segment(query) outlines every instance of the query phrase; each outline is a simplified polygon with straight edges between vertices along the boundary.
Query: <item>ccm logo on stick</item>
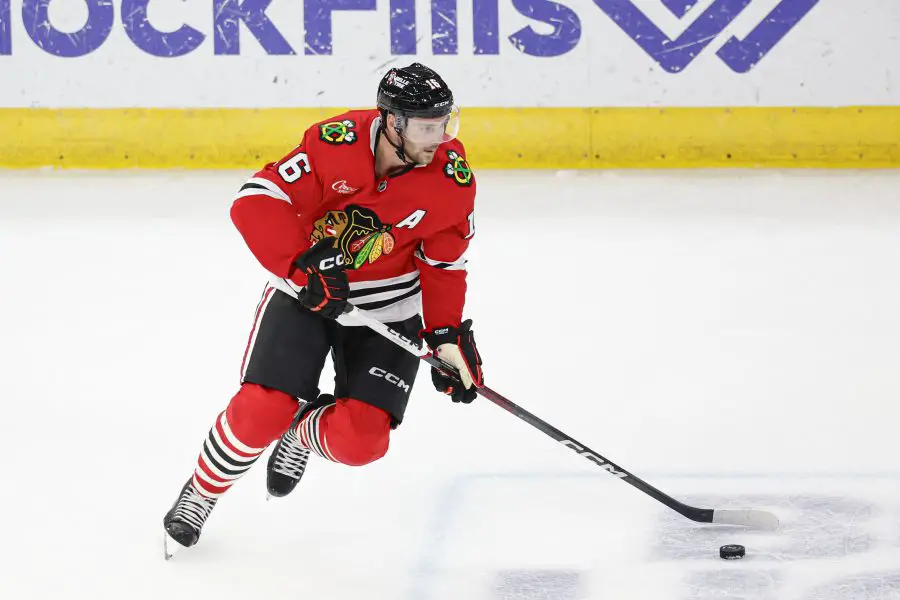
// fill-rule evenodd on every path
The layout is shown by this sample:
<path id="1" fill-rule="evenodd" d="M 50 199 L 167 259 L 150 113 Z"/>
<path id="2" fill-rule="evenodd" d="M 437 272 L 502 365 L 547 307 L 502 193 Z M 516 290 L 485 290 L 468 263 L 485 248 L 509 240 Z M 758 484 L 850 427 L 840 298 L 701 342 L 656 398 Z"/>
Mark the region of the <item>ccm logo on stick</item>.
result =
<path id="1" fill-rule="evenodd" d="M 395 375 L 377 367 L 372 367 L 369 371 L 370 374 L 376 377 L 382 378 L 407 392 L 410 392 L 410 386 L 401 379 Z"/>
<path id="2" fill-rule="evenodd" d="M 596 455 L 586 450 L 571 440 L 561 440 L 562 444 L 572 449 L 582 456 L 590 460 L 613 475 L 622 478 L 628 477 L 628 473 L 616 471 L 614 467 Z"/>

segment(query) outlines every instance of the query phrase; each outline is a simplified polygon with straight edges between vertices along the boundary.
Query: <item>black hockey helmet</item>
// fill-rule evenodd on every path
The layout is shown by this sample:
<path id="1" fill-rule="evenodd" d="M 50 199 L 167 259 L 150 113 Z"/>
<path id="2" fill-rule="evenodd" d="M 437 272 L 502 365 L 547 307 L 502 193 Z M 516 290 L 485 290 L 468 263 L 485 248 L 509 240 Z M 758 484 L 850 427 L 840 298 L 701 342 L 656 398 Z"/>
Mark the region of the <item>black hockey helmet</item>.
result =
<path id="1" fill-rule="evenodd" d="M 388 113 L 394 114 L 395 118 L 393 129 L 399 137 L 399 143 L 385 137 L 404 163 L 411 164 L 406 153 L 405 142 L 428 145 L 448 142 L 456 137 L 459 127 L 459 109 L 455 106 L 452 92 L 442 78 L 433 70 L 419 63 L 413 63 L 408 66 L 390 69 L 381 80 L 378 90 L 377 105 L 381 112 L 380 132 L 386 132 Z"/>
<path id="2" fill-rule="evenodd" d="M 441 77 L 433 70 L 418 62 L 405 67 L 390 69 L 381 80 L 378 90 L 377 105 L 382 111 L 409 118 L 433 118 L 449 115 L 455 103 L 452 92 Z"/>

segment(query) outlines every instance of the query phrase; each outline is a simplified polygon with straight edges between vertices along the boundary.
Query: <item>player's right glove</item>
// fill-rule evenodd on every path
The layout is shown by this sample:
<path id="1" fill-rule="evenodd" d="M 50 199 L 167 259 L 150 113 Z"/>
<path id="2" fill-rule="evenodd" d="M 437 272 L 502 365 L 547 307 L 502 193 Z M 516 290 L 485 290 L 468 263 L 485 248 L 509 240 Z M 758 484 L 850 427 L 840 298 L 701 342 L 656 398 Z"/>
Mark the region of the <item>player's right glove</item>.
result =
<path id="1" fill-rule="evenodd" d="M 423 332 L 420 334 L 433 351 L 435 356 L 455 367 L 459 372 L 463 384 L 445 375 L 436 368 L 432 368 L 432 380 L 436 389 L 451 396 L 453 402 L 471 403 L 477 395 L 476 388 L 483 385 L 482 361 L 477 349 L 471 328 L 472 320 L 466 320 L 457 328 L 445 327 Z"/>
<path id="2" fill-rule="evenodd" d="M 326 238 L 320 241 L 294 261 L 295 267 L 307 275 L 307 284 L 298 296 L 299 304 L 327 318 L 336 319 L 345 311 L 349 296 L 349 284 L 340 252 L 334 245 L 333 238 Z"/>

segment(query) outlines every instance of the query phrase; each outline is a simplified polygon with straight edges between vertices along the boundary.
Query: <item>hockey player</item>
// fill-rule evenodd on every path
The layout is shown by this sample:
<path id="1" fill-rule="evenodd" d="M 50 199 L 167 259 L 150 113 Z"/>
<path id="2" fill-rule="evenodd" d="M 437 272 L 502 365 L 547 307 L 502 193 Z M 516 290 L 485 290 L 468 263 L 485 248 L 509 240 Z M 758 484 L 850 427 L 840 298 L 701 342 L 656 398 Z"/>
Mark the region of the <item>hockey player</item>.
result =
<path id="1" fill-rule="evenodd" d="M 349 302 L 412 339 L 420 336 L 438 356 L 459 369 L 463 387 L 432 369 L 433 385 L 457 402 L 471 403 L 484 379 L 470 321 L 461 321 L 466 291 L 465 252 L 474 233 L 475 180 L 457 135 L 460 116 L 451 91 L 436 72 L 418 63 L 391 69 L 378 84 L 377 109 L 348 112 L 307 128 L 300 145 L 279 161 L 265 166 L 241 187 L 231 208 L 231 218 L 252 253 L 273 276 L 262 295 L 241 367 L 241 385 L 204 440 L 195 470 L 164 519 L 166 534 L 183 547 L 193 546 L 218 499 L 251 467 L 271 442 L 279 439 L 268 462 L 267 486 L 270 495 L 285 496 L 301 478 L 311 452 L 329 461 L 360 467 L 385 455 L 391 430 L 401 424 L 420 360 L 369 329 L 341 318 Z M 335 395 L 319 394 L 318 381 L 329 353 L 335 359 Z"/>

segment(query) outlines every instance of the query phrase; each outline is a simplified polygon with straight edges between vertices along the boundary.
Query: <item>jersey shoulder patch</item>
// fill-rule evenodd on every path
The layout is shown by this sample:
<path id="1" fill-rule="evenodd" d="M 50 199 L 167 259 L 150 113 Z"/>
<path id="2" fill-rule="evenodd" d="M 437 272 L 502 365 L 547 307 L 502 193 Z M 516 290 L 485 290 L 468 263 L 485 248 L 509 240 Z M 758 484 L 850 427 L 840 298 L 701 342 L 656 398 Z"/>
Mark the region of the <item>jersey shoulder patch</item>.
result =
<path id="1" fill-rule="evenodd" d="M 343 144 L 350 145 L 358 141 L 357 124 L 355 120 L 347 118 L 330 121 L 322 123 L 318 125 L 318 138 L 327 144 L 334 145 L 339 145 Z"/>
<path id="2" fill-rule="evenodd" d="M 317 122 L 308 131 L 308 139 L 318 142 L 324 146 L 365 146 L 369 140 L 371 127 L 373 120 L 378 114 L 377 110 L 351 110 Z"/>
<path id="3" fill-rule="evenodd" d="M 473 181 L 473 173 L 471 168 L 463 155 L 458 151 L 454 149 L 450 149 L 445 152 L 445 163 L 443 166 L 443 173 L 457 185 L 461 187 L 468 187 L 472 185 Z"/>

